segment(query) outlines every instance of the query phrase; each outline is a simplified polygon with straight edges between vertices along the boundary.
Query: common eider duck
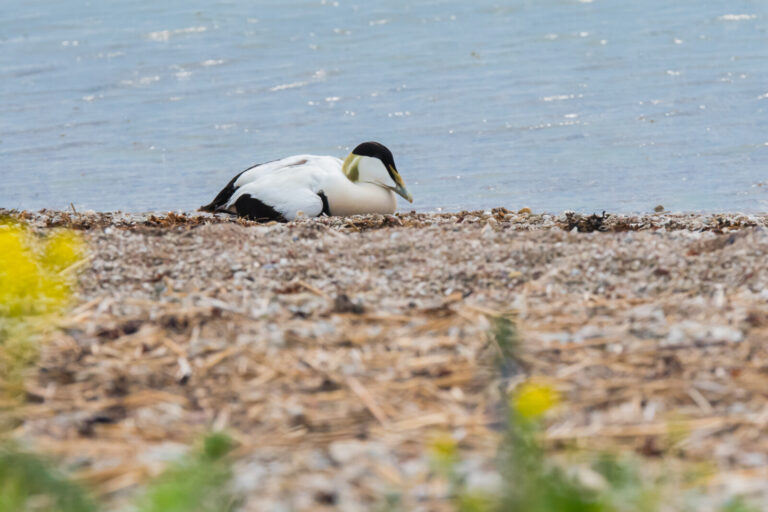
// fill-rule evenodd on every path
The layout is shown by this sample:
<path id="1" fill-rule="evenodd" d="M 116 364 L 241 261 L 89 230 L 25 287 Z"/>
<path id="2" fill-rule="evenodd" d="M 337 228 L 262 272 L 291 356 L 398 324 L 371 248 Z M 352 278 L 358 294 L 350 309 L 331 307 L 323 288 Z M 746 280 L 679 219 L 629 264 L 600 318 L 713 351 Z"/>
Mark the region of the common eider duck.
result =
<path id="1" fill-rule="evenodd" d="M 301 216 L 316 217 L 321 215 L 344 216 L 369 213 L 392 214 L 396 209 L 396 193 L 412 203 L 413 199 L 396 168 L 391 151 L 382 144 L 375 142 L 364 142 L 356 147 L 344 160 L 329 156 L 297 155 L 253 166 L 239 173 L 222 189 L 211 203 L 201 207 L 201 211 L 229 213 L 255 220 L 289 221 Z"/>

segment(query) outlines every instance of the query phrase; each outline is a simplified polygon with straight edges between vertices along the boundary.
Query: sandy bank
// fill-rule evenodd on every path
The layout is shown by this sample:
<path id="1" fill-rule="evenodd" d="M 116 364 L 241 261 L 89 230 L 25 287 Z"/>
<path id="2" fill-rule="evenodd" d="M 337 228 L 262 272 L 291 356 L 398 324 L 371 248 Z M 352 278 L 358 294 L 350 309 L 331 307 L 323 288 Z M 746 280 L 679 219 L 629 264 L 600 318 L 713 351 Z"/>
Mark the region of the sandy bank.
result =
<path id="1" fill-rule="evenodd" d="M 480 486 L 489 482 L 496 436 L 493 429 L 497 384 L 487 332 L 493 315 L 515 311 L 523 340 L 522 369 L 507 385 L 529 376 L 547 377 L 564 393 L 565 401 L 549 418 L 548 436 L 554 449 L 570 441 L 586 446 L 619 445 L 646 456 L 712 463 L 720 473 L 712 485 L 761 485 L 768 462 L 768 236 L 768 216 L 660 214 L 634 217 L 513 214 L 499 209 L 489 213 L 425 214 L 313 220 L 267 225 L 199 215 L 78 214 L 55 212 L 13 214 L 38 227 L 67 226 L 82 229 L 91 249 L 90 264 L 82 271 L 79 302 L 45 353 L 29 391 L 31 399 L 19 435 L 80 465 L 81 476 L 116 496 L 152 475 L 185 443 L 209 427 L 228 429 L 241 443 L 237 485 L 249 495 L 248 510 L 271 510 L 279 503 L 310 511 L 325 503 L 369 508 L 377 496 L 393 491 L 402 492 L 406 503 L 442 507 L 445 489 L 431 481 L 424 445 L 435 430 L 454 432 Z M 685 419 L 683 438 L 670 439 L 670 422 Z"/>

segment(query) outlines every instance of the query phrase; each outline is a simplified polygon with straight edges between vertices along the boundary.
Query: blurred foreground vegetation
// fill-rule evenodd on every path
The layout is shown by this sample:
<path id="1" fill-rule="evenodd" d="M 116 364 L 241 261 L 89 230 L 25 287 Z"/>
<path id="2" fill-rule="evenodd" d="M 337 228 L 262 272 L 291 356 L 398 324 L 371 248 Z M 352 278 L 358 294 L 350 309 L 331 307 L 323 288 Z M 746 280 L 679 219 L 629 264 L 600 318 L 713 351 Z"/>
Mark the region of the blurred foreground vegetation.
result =
<path id="1" fill-rule="evenodd" d="M 22 225 L 0 219 L 0 385 L 3 408 L 17 399 L 22 391 L 22 374 L 36 359 L 42 334 L 51 328 L 55 317 L 70 301 L 76 268 L 85 256 L 85 247 L 81 239 L 71 231 L 55 231 L 45 238 L 37 236 Z"/>
<path id="2" fill-rule="evenodd" d="M 23 380 L 25 373 L 35 362 L 45 333 L 54 328 L 58 316 L 70 303 L 76 279 L 76 271 L 87 259 L 85 244 L 76 233 L 66 230 L 54 231 L 46 237 L 39 236 L 24 226 L 13 222 L 0 220 L 0 415 L 0 512 L 42 511 L 49 512 L 95 512 L 103 509 L 83 487 L 74 482 L 57 468 L 56 462 L 19 446 L 9 438 L 12 430 L 20 420 L 15 410 L 23 401 Z M 231 476 L 231 462 L 228 455 L 232 447 L 231 439 L 222 434 L 212 434 L 205 438 L 202 446 L 193 450 L 152 482 L 138 500 L 133 509 L 139 512 L 219 512 L 231 510 L 236 505 L 228 486 Z"/>
<path id="3" fill-rule="evenodd" d="M 467 488 L 467 476 L 459 471 L 461 459 L 458 444 L 447 434 L 436 438 L 431 447 L 434 470 L 449 482 L 451 498 L 458 512 L 652 512 L 697 510 L 685 494 L 691 491 L 676 487 L 680 478 L 671 478 L 662 472 L 643 471 L 642 461 L 637 458 L 608 452 L 578 454 L 577 463 L 566 463 L 546 453 L 542 445 L 544 415 L 561 400 L 557 391 L 545 382 L 528 380 L 518 385 L 504 404 L 504 421 L 503 438 L 497 453 L 497 464 L 501 485 L 496 492 L 478 491 Z M 502 381 L 516 371 L 515 354 L 519 341 L 513 318 L 501 317 L 496 320 L 490 335 L 499 355 L 497 362 Z M 740 497 L 735 497 L 714 508 L 722 512 L 758 512 L 758 508 L 753 507 Z"/>
<path id="4" fill-rule="evenodd" d="M 232 444 L 225 434 L 213 434 L 206 437 L 202 445 L 174 464 L 152 482 L 140 496 L 131 510 L 139 512 L 224 512 L 233 510 L 237 504 L 228 484 L 232 476 L 229 454 Z M 55 462 L 34 453 L 23 450 L 7 441 L 0 448 L 0 512 L 42 511 L 49 512 L 96 512 L 107 509 L 96 502 L 85 489 L 64 475 L 56 466 Z"/>

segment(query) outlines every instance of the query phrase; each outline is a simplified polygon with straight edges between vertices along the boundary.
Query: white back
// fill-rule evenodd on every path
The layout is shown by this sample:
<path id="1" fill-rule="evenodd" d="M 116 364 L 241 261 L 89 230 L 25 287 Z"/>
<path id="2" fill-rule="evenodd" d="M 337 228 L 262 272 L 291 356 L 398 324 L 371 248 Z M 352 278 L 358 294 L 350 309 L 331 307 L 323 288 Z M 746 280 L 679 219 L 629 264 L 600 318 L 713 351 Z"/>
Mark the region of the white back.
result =
<path id="1" fill-rule="evenodd" d="M 231 209 L 240 196 L 248 194 L 270 206 L 280 213 L 288 220 L 293 220 L 299 210 L 309 217 L 314 217 L 322 212 L 323 204 L 317 193 L 331 177 L 340 176 L 341 160 L 333 157 L 306 155 L 298 155 L 256 166 L 244 172 L 235 183 L 236 189 L 225 207 Z"/>

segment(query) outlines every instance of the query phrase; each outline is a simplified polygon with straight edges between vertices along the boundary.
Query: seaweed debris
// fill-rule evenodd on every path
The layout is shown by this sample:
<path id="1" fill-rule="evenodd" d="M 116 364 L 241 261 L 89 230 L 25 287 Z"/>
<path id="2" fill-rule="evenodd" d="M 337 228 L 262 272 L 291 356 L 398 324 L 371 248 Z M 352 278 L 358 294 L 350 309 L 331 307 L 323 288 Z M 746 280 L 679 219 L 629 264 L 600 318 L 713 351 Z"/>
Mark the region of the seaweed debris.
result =
<path id="1" fill-rule="evenodd" d="M 598 232 L 657 231 L 711 231 L 719 234 L 746 228 L 768 227 L 768 214 L 747 215 L 738 213 L 705 215 L 667 212 L 650 214 L 626 215 L 606 213 L 589 215 L 570 211 L 560 214 L 534 213 L 526 207 L 515 213 L 499 206 L 491 210 L 448 213 L 432 213 L 408 212 L 385 215 L 376 214 L 347 217 L 322 217 L 296 220 L 281 224 L 290 228 L 320 231 L 327 229 L 348 232 L 363 232 L 394 228 L 426 228 L 432 226 L 470 224 L 491 225 L 494 230 L 513 230 L 522 231 L 560 229 L 585 233 Z M 272 226 L 279 223 L 273 221 L 262 223 L 224 214 L 169 212 L 142 213 L 41 210 L 37 212 L 0 209 L 0 217 L 11 217 L 37 227 L 65 227 L 78 230 L 110 229 L 131 230 L 152 228 L 171 229 L 190 229 L 205 225 L 224 224 L 243 226 Z"/>

